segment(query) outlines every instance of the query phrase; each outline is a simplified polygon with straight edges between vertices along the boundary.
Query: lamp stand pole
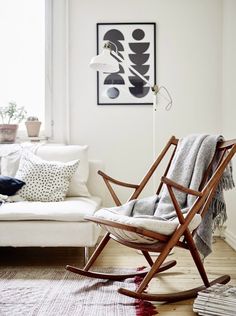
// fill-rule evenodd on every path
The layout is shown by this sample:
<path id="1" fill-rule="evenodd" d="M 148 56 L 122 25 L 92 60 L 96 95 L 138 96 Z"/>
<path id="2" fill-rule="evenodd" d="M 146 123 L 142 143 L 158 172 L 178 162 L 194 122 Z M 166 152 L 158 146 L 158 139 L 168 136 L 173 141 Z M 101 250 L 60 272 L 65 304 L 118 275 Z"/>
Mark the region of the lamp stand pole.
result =
<path id="1" fill-rule="evenodd" d="M 153 123 L 152 121 L 153 129 L 152 133 L 153 151 L 153 162 L 155 161 L 156 157 L 156 120 L 157 102 L 157 95 L 160 89 L 159 88 L 156 84 L 155 85 L 151 87 L 153 94 Z"/>
<path id="2" fill-rule="evenodd" d="M 128 68 L 135 74 L 145 82 L 151 89 L 153 93 L 153 114 L 152 121 L 153 119 L 152 142 L 152 147 L 153 155 L 152 153 L 153 162 L 155 161 L 156 157 L 156 121 L 157 101 L 157 95 L 160 89 L 160 87 L 159 87 L 155 84 L 152 86 L 148 80 L 133 67 L 132 66 L 127 64 L 127 63 L 124 59 L 119 56 L 117 52 L 113 51 L 109 45 L 108 43 L 107 46 L 104 48 L 109 48 L 110 50 L 112 55 L 116 57 L 119 61 L 125 64 L 127 68 Z M 156 192 L 156 175 L 154 172 L 153 177 L 153 187 L 154 195 Z"/>
<path id="3" fill-rule="evenodd" d="M 157 102 L 157 94 L 159 90 L 157 86 L 155 85 L 156 86 L 152 87 L 153 95 L 153 101 L 152 118 L 152 145 L 153 159 L 153 163 L 156 159 L 156 120 Z M 156 174 L 154 171 L 153 178 L 153 193 L 155 194 L 157 189 L 156 186 L 157 181 L 156 180 Z"/>

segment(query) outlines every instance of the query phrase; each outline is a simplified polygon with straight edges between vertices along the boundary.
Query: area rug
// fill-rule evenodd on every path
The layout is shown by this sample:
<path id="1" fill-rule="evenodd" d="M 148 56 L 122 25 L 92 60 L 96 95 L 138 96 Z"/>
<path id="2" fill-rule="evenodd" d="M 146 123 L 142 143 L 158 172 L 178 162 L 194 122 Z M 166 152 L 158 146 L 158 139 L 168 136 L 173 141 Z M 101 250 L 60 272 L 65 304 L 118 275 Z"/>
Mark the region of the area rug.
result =
<path id="1" fill-rule="evenodd" d="M 92 316 L 134 316 L 150 316 L 156 314 L 155 309 L 151 303 L 133 299 L 117 293 L 117 288 L 124 287 L 130 290 L 134 290 L 137 286 L 137 282 L 140 282 L 140 278 L 133 278 L 122 281 L 114 281 L 93 279 L 73 274 L 60 268 L 25 267 L 25 268 L 14 267 L 6 269 L 0 268 L 0 316 L 72 316 L 76 315 L 81 316 L 85 315 Z M 116 270 L 114 272 L 124 273 L 124 270 Z M 104 272 L 112 273 L 111 269 L 107 269 Z"/>

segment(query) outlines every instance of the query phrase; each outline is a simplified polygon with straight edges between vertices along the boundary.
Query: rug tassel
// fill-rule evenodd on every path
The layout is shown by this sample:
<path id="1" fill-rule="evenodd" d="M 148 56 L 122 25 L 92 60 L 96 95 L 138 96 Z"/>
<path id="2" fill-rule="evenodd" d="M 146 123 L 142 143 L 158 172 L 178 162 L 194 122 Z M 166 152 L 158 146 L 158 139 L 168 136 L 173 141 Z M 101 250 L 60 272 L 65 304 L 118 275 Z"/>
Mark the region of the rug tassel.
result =
<path id="1" fill-rule="evenodd" d="M 151 316 L 159 314 L 156 308 L 151 302 L 145 301 L 138 299 L 136 299 L 135 302 L 136 312 L 136 316 Z M 138 276 L 136 276 L 134 280 L 134 281 L 137 286 L 138 287 L 141 283 L 143 279 L 142 277 Z M 141 267 L 137 269 L 137 271 L 141 271 L 145 269 L 147 267 Z"/>

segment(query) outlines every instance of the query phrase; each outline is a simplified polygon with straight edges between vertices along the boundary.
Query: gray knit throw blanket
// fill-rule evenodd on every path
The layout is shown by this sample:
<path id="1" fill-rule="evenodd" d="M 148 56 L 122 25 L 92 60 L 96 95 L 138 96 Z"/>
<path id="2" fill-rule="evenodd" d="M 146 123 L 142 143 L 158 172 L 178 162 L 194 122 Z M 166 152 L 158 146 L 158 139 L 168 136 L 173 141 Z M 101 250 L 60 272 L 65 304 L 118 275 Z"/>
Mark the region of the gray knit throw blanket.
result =
<path id="1" fill-rule="evenodd" d="M 167 177 L 183 186 L 194 190 L 198 190 L 203 176 L 215 153 L 217 142 L 223 140 L 223 136 L 212 136 L 200 134 L 196 135 L 191 135 L 184 138 L 179 141 L 174 158 L 168 173 Z M 195 237 L 195 241 L 197 248 L 204 258 L 211 253 L 212 235 L 216 227 L 221 227 L 227 218 L 226 211 L 226 207 L 223 194 L 223 190 L 234 188 L 234 184 L 232 176 L 232 164 L 228 165 L 221 179 L 211 204 L 196 232 Z M 174 220 L 177 215 L 168 191 L 167 187 L 164 186 L 160 195 L 153 196 L 137 200 L 133 200 L 121 206 L 112 208 L 111 210 L 120 214 L 135 217 L 148 217 L 163 220 Z M 190 208 L 193 204 L 196 198 L 195 196 L 191 195 L 175 190 L 175 195 L 183 214 L 187 214 Z M 213 173 L 216 166 L 213 166 Z"/>
<path id="2" fill-rule="evenodd" d="M 200 135 L 191 135 L 181 139 L 177 147 L 176 153 L 169 171 L 167 177 L 176 182 L 184 186 L 198 191 L 203 176 L 214 155 L 217 143 L 218 142 L 223 140 L 223 136 L 211 136 L 202 134 Z M 211 253 L 212 235 L 215 228 L 222 226 L 227 218 L 226 211 L 226 206 L 223 194 L 223 189 L 227 190 L 234 187 L 234 182 L 232 176 L 232 166 L 230 163 L 224 173 L 221 179 L 211 204 L 200 225 L 199 226 L 195 235 L 195 241 L 197 248 L 204 258 Z M 170 220 L 176 217 L 176 214 L 173 208 L 173 205 L 166 186 L 162 190 L 161 196 L 154 215 L 165 220 Z M 187 213 L 197 197 L 176 190 L 175 195 L 183 213 Z"/>

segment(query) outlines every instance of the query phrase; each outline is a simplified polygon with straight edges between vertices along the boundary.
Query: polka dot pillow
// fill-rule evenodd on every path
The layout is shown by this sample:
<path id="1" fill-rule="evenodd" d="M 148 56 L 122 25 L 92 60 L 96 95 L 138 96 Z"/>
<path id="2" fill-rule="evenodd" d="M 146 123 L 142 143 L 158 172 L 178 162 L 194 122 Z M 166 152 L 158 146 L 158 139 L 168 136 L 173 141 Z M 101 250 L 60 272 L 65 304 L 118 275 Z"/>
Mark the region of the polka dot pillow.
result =
<path id="1" fill-rule="evenodd" d="M 30 152 L 28 152 L 22 156 L 20 161 L 19 168 L 16 174 L 16 178 L 22 180 L 27 184 L 17 193 L 24 199 L 30 201 L 52 202 L 64 200 L 71 179 L 78 167 L 79 161 L 77 160 L 65 163 L 61 162 L 53 161 L 47 161 L 40 158 L 36 156 Z"/>

